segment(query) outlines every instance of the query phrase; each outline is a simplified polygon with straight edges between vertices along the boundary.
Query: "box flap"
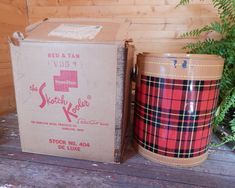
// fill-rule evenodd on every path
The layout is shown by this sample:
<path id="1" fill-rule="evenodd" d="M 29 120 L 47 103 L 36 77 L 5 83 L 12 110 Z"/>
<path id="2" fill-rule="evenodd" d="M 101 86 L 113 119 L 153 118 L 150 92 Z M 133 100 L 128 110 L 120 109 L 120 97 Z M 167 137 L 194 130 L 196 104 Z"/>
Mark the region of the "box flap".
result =
<path id="1" fill-rule="evenodd" d="M 127 40 L 126 36 L 127 30 L 130 24 L 129 22 L 109 22 L 105 21 L 99 22 L 92 20 L 86 19 L 88 20 L 82 19 L 46 19 L 43 21 L 37 23 L 39 24 L 34 24 L 26 28 L 27 34 L 25 41 L 36 41 L 45 42 L 52 41 L 50 42 L 57 41 L 61 42 L 66 41 L 71 42 L 71 41 L 75 42 L 92 43 L 114 43 Z"/>

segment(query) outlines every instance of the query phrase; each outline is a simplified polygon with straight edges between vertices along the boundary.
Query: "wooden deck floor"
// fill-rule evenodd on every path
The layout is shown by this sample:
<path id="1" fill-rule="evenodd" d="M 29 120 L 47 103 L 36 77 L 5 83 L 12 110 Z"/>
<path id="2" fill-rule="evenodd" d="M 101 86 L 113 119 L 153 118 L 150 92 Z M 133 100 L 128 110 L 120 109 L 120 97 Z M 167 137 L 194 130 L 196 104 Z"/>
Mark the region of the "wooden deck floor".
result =
<path id="1" fill-rule="evenodd" d="M 150 162 L 134 152 L 131 146 L 126 149 L 126 159 L 124 163 L 120 165 L 100 163 L 87 161 L 40 155 L 25 153 L 21 153 L 17 119 L 17 114 L 8 114 L 10 115 L 0 117 L 0 188 L 13 187 L 45 187 L 49 188 L 54 187 L 62 188 L 67 187 L 129 187 L 153 187 L 166 188 L 171 187 L 184 188 L 209 187 L 230 188 L 235 187 L 235 153 L 225 147 L 214 150 L 210 150 L 210 154 L 209 158 L 203 165 L 192 168 L 173 168 Z"/>

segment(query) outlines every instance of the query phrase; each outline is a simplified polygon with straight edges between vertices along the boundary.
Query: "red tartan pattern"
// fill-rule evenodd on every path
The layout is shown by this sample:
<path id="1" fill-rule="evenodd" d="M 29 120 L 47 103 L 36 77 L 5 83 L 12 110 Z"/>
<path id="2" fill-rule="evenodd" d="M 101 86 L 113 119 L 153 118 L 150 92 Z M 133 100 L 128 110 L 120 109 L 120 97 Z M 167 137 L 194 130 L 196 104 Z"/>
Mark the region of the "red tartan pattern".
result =
<path id="1" fill-rule="evenodd" d="M 208 145 L 210 141 L 211 127 L 216 107 L 219 94 L 219 80 L 204 81 L 186 80 L 180 80 L 160 78 L 142 75 L 140 83 L 136 90 L 135 115 L 134 121 L 135 127 L 135 138 L 138 144 L 150 151 L 159 154 L 171 157 L 180 158 L 189 158 L 199 156 L 205 153 L 208 149 Z"/>

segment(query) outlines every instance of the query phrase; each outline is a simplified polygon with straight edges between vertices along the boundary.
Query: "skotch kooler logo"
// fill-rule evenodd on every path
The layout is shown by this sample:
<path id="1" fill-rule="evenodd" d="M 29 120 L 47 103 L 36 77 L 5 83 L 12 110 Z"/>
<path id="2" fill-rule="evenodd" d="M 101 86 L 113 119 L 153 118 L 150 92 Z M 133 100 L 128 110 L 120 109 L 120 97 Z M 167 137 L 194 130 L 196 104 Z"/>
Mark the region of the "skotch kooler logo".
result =
<path id="1" fill-rule="evenodd" d="M 43 82 L 39 88 L 35 87 L 35 85 L 34 84 L 30 86 L 30 90 L 36 92 L 38 92 L 39 96 L 40 96 L 41 102 L 39 105 L 40 108 L 43 109 L 47 107 L 52 106 L 58 105 L 61 106 L 63 112 L 68 122 L 72 122 L 72 118 L 78 119 L 79 118 L 78 114 L 82 109 L 87 108 L 91 105 L 90 104 L 91 97 L 89 94 L 86 99 L 78 98 L 76 102 L 74 103 L 67 99 L 66 98 L 64 94 L 60 95 L 54 96 L 49 95 L 46 91 L 47 86 L 48 87 L 46 82 Z M 53 76 L 54 86 L 54 91 L 57 92 L 62 92 L 69 93 L 71 88 L 77 88 L 79 87 L 78 82 L 78 75 L 77 71 L 67 70 L 61 70 L 59 75 Z"/>

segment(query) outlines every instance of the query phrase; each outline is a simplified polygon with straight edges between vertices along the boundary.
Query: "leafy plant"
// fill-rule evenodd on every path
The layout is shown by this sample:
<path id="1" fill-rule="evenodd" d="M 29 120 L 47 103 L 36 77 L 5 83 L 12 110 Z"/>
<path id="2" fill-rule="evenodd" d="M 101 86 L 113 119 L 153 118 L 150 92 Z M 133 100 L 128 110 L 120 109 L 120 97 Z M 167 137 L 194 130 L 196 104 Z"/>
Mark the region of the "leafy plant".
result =
<path id="1" fill-rule="evenodd" d="M 226 122 L 225 120 L 230 111 L 234 112 L 235 106 L 235 0 L 211 0 L 214 7 L 217 8 L 220 20 L 219 22 L 215 21 L 201 28 L 193 30 L 182 35 L 183 38 L 190 37 L 199 37 L 204 34 L 207 34 L 213 32 L 219 34 L 220 38 L 218 39 L 209 38 L 203 41 L 199 41 L 195 43 L 191 43 L 187 44 L 184 48 L 188 53 L 199 54 L 213 54 L 222 56 L 225 60 L 225 64 L 223 74 L 221 81 L 219 102 L 216 115 L 214 120 L 214 124 L 215 128 L 219 126 L 224 126 L 230 129 L 233 135 L 225 136 L 223 139 L 222 144 L 232 141 L 235 141 L 235 115 L 233 116 L 231 121 Z M 181 0 L 177 7 L 183 5 L 189 4 L 191 0 Z"/>

